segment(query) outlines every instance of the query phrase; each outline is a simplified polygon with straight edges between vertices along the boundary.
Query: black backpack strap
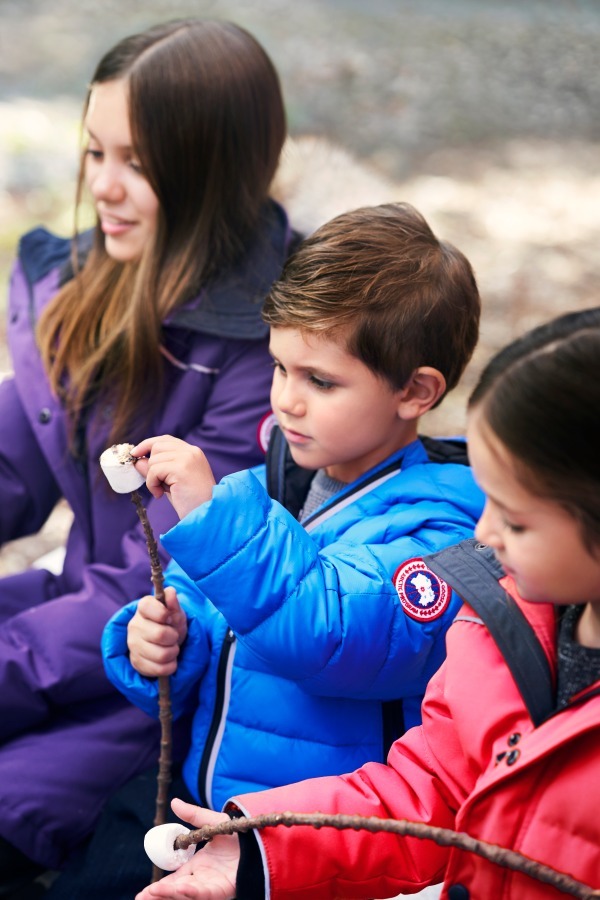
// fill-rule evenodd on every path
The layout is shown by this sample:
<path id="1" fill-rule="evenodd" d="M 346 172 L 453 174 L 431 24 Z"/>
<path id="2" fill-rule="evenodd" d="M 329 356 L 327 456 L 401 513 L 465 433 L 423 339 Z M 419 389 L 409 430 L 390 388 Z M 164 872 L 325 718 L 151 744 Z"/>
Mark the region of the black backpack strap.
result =
<path id="1" fill-rule="evenodd" d="M 555 710 L 555 694 L 552 674 L 547 657 L 534 631 L 516 602 L 497 582 L 504 573 L 490 547 L 471 539 L 452 546 L 426 557 L 424 561 L 434 573 L 443 578 L 480 617 L 484 622 L 507 663 L 535 726 L 540 724 Z"/>
<path id="2" fill-rule="evenodd" d="M 469 467 L 469 463 L 466 440 L 463 438 L 434 438 L 423 435 L 419 435 L 421 441 L 431 462 L 460 464 Z"/>
<path id="3" fill-rule="evenodd" d="M 280 429 L 275 425 L 272 430 L 270 435 L 266 453 L 266 486 L 267 492 L 271 498 L 283 503 L 283 498 L 285 493 L 284 482 L 286 443 Z"/>
<path id="4" fill-rule="evenodd" d="M 293 460 L 287 443 L 280 429 L 276 424 L 271 431 L 266 457 L 266 486 L 269 496 L 279 502 L 296 518 L 303 506 L 315 471 L 301 468 Z"/>

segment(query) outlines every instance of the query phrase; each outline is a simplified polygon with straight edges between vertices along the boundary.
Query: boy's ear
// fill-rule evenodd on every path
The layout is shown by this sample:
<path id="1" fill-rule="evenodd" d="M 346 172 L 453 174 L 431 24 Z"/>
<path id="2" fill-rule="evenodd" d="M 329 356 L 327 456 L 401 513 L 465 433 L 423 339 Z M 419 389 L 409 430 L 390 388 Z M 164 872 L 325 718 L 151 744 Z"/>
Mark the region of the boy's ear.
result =
<path id="1" fill-rule="evenodd" d="M 440 371 L 432 367 L 423 366 L 416 369 L 412 374 L 408 382 L 400 393 L 398 408 L 399 417 L 406 420 L 417 419 L 429 410 L 436 403 L 446 390 L 446 379 Z"/>

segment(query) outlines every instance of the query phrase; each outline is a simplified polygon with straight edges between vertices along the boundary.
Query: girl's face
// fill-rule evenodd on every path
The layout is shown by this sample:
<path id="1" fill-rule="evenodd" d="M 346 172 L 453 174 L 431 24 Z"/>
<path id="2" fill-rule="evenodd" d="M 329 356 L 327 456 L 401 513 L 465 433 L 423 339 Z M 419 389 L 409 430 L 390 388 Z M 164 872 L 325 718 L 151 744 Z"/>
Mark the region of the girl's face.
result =
<path id="1" fill-rule="evenodd" d="M 105 247 L 109 256 L 121 262 L 137 261 L 155 232 L 159 202 L 152 188 L 142 172 L 132 144 L 129 120 L 127 84 L 122 79 L 94 85 L 85 121 L 88 138 L 85 161 L 85 181 L 91 193 L 105 238 Z"/>
<path id="2" fill-rule="evenodd" d="M 349 354 L 339 342 L 315 335 L 305 334 L 290 327 L 272 327 L 270 346 L 275 368 L 271 392 L 272 408 L 289 445 L 293 459 L 301 466 L 312 469 L 324 468 L 330 477 L 349 483 L 416 437 L 416 428 L 413 422 L 404 422 L 398 414 L 404 391 L 394 391 L 373 373 L 363 362 Z"/>
<path id="3" fill-rule="evenodd" d="M 485 423 L 476 407 L 469 417 L 467 433 L 470 460 L 475 478 L 486 495 L 486 505 L 476 528 L 476 539 L 492 547 L 506 572 L 513 577 L 520 595 L 525 600 L 535 602 L 550 602 L 558 605 L 600 603 L 600 554 L 592 556 L 583 542 L 579 523 L 559 503 L 532 494 L 516 477 L 513 458 Z"/>

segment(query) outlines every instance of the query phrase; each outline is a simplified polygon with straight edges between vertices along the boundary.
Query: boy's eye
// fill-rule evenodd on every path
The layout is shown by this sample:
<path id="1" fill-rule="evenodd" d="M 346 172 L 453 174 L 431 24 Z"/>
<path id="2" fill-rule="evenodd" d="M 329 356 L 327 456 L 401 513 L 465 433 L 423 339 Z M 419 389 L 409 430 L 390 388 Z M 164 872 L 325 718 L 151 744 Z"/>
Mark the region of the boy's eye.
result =
<path id="1" fill-rule="evenodd" d="M 282 374 L 286 374 L 286 370 L 285 369 L 281 363 L 274 359 L 272 359 L 271 362 L 272 367 L 276 370 L 277 370 Z"/>
<path id="2" fill-rule="evenodd" d="M 85 151 L 85 155 L 97 161 L 101 161 L 103 157 L 103 152 L 97 148 L 87 147 Z"/>
<path id="3" fill-rule="evenodd" d="M 326 391 L 331 389 L 335 386 L 332 382 L 322 379 L 315 375 L 311 375 L 309 380 L 314 386 L 320 390 Z"/>

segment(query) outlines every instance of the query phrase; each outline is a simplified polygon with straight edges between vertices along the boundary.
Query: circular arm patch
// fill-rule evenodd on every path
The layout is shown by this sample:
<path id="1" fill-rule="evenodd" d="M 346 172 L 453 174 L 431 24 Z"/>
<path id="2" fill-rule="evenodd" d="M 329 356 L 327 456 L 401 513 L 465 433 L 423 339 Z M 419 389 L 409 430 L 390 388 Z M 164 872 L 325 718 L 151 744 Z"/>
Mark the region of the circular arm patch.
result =
<path id="1" fill-rule="evenodd" d="M 272 430 L 277 423 L 274 413 L 270 411 L 262 417 L 258 425 L 257 432 L 257 442 L 262 452 L 266 454 Z"/>
<path id="2" fill-rule="evenodd" d="M 396 571 L 392 579 L 405 613 L 414 620 L 423 622 L 435 620 L 443 614 L 449 605 L 451 594 L 451 587 L 427 567 L 422 558 L 412 558 L 401 564 Z"/>

